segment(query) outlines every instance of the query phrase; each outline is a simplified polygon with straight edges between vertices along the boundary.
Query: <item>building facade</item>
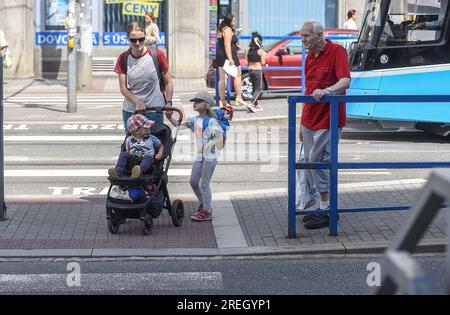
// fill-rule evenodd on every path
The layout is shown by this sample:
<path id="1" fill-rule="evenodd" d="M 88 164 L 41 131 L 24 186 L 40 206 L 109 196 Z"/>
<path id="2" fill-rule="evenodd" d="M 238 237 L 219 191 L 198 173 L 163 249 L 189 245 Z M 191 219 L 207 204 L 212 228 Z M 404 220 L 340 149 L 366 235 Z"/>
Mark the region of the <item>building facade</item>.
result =
<path id="1" fill-rule="evenodd" d="M 128 47 L 125 30 L 128 23 L 137 20 L 143 23 L 145 12 L 153 12 L 161 31 L 159 46 L 166 50 L 174 77 L 202 77 L 210 59 L 215 53 L 215 31 L 219 20 L 227 13 L 232 13 L 238 18 L 240 34 L 249 34 L 254 30 L 266 35 L 286 35 L 300 28 L 305 20 L 317 20 L 323 22 L 326 28 L 340 28 L 346 20 L 346 12 L 352 8 L 357 9 L 362 17 L 365 0 L 181 0 L 92 0 L 93 73 L 98 76 L 113 75 L 112 69 L 118 55 Z M 65 78 L 67 68 L 67 38 L 65 28 L 65 20 L 67 13 L 67 0 L 14 0 L 0 2 L 0 29 L 5 32 L 13 58 L 14 66 L 6 71 L 6 77 L 41 77 L 49 79 Z"/>

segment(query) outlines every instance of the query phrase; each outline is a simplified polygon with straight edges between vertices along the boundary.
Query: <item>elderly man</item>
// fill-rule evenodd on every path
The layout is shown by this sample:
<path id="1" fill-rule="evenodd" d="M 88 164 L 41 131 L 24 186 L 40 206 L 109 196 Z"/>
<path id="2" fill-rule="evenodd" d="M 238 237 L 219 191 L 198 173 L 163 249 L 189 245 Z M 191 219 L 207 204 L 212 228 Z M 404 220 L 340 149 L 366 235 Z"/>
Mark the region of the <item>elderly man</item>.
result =
<path id="1" fill-rule="evenodd" d="M 319 102 L 325 95 L 343 95 L 350 85 L 350 73 L 347 53 L 343 47 L 324 39 L 324 33 L 323 26 L 318 22 L 306 22 L 301 29 L 303 46 L 309 51 L 307 56 L 305 73 L 306 77 L 306 95 L 311 95 Z M 330 151 L 330 105 L 321 103 L 304 103 L 300 124 L 299 136 L 304 148 L 304 155 L 307 162 L 312 163 L 329 163 Z M 328 170 L 313 170 L 311 176 L 314 180 L 315 189 L 320 193 L 320 201 L 316 200 L 315 204 L 305 210 L 329 210 L 330 206 L 329 197 L 329 190 L 330 175 Z M 319 229 L 329 226 L 329 215 L 317 215 L 306 215 L 303 220 L 306 229 Z M 346 111 L 345 104 L 340 104 L 339 111 L 339 126 L 340 130 L 346 125 Z"/>

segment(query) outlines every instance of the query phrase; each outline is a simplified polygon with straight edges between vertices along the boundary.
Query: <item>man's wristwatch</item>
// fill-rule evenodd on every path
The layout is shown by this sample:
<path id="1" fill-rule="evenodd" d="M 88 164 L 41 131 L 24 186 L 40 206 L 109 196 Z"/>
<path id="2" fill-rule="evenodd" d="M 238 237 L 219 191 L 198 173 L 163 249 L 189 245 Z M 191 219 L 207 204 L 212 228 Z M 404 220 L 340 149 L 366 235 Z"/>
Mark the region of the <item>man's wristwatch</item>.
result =
<path id="1" fill-rule="evenodd" d="M 335 93 L 329 88 L 324 89 L 330 93 L 330 95 L 335 95 Z"/>

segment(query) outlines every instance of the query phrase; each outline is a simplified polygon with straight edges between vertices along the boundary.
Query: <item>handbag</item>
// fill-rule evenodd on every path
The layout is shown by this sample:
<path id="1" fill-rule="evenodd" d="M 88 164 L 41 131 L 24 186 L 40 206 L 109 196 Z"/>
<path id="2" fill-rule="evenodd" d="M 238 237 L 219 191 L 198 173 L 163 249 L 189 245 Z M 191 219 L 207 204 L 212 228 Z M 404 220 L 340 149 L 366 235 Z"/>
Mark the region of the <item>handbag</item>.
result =
<path id="1" fill-rule="evenodd" d="M 12 67 L 12 59 L 8 47 L 3 54 L 3 67 L 6 69 L 8 69 Z"/>
<path id="2" fill-rule="evenodd" d="M 317 192 L 314 184 L 314 180 L 312 176 L 311 170 L 299 169 L 296 174 L 296 209 L 301 211 L 308 207 L 312 204 L 314 204 L 318 197 L 318 193 Z M 303 153 L 303 143 L 301 146 L 298 163 L 308 163 Z"/>

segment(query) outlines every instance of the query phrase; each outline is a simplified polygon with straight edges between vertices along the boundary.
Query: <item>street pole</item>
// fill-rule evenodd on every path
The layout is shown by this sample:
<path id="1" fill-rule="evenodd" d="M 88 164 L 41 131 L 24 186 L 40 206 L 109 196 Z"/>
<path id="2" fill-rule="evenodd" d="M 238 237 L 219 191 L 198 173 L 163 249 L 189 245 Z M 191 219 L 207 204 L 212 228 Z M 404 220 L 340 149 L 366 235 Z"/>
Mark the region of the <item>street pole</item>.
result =
<path id="1" fill-rule="evenodd" d="M 80 12 L 80 17 L 79 21 L 80 27 L 80 44 L 79 49 L 77 55 L 77 69 L 78 73 L 77 88 L 79 90 L 88 90 L 92 89 L 92 52 L 93 48 L 92 27 L 92 0 L 79 0 Z"/>
<path id="2" fill-rule="evenodd" d="M 3 90 L 3 57 L 0 53 L 0 121 L 1 125 L 0 130 L 0 221 L 6 221 L 7 217 L 5 200 L 4 191 L 4 137 L 3 130 L 4 132 L 3 125 L 4 121 L 3 116 L 3 97 L 4 99 Z"/>
<path id="3" fill-rule="evenodd" d="M 76 92 L 77 82 L 77 54 L 76 50 L 77 42 L 77 7 L 76 0 L 69 0 L 68 7 L 67 29 L 68 41 L 68 68 L 67 91 L 68 96 L 67 113 L 75 113 L 77 110 L 77 96 Z"/>

